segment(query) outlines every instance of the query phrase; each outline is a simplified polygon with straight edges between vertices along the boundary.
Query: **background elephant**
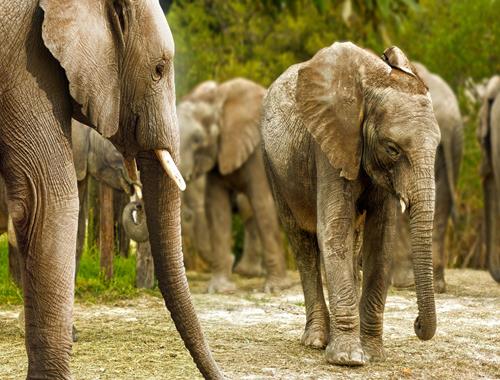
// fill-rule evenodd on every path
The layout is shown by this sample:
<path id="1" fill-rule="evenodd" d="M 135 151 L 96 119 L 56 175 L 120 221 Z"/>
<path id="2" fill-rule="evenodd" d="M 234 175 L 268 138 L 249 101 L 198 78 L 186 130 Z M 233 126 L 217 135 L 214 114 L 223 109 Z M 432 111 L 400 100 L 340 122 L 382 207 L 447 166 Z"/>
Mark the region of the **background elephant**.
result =
<path id="1" fill-rule="evenodd" d="M 137 159 L 143 182 L 145 207 L 159 287 L 178 330 L 202 374 L 207 378 L 223 378 L 205 340 L 192 303 L 183 267 L 180 228 L 180 189 L 185 187 L 175 164 L 179 155 L 179 138 L 175 109 L 175 93 L 173 59 L 174 45 L 172 36 L 158 1 L 125 1 L 33 0 L 23 1 L 15 0 L 1 4 L 0 22 L 4 27 L 0 52 L 0 137 L 0 171 L 6 183 L 9 214 L 12 219 L 22 260 L 22 274 L 26 323 L 26 342 L 28 358 L 28 378 L 71 379 L 69 363 L 72 343 L 71 335 L 78 208 L 77 184 L 71 149 L 71 117 L 92 126 L 111 141 L 128 160 Z"/>
<path id="2" fill-rule="evenodd" d="M 500 76 L 496 75 L 489 80 L 487 85 L 480 112 L 480 121 L 478 131 L 478 137 L 482 150 L 482 158 L 481 173 L 483 185 L 484 203 L 484 223 L 489 272 L 490 272 L 495 281 L 500 282 L 500 235 L 499 231 L 500 225 Z"/>
<path id="3" fill-rule="evenodd" d="M 441 140 L 436 153 L 435 172 L 436 191 L 433 240 L 434 290 L 439 293 L 445 292 L 446 287 L 444 272 L 447 262 L 445 248 L 446 232 L 450 216 L 455 216 L 457 211 L 455 187 L 457 183 L 463 152 L 463 124 L 457 98 L 447 83 L 439 76 L 428 71 L 422 64 L 414 63 L 418 75 L 428 87 L 432 99 L 433 109 L 441 132 Z M 393 285 L 397 287 L 408 287 L 414 285 L 414 278 L 412 264 L 410 257 L 410 239 L 408 225 L 408 215 L 401 214 L 401 220 L 398 224 L 398 235 L 397 244 L 394 250 L 394 258 L 391 272 Z"/>
<path id="4" fill-rule="evenodd" d="M 234 259 L 231 253 L 231 196 L 237 193 L 245 194 L 249 201 L 256 223 L 261 243 L 266 271 L 266 290 L 270 291 L 288 286 L 284 255 L 279 226 L 274 205 L 264 169 L 261 151 L 258 147 L 261 137 L 259 124 L 263 97 L 267 91 L 262 87 L 246 79 L 237 78 L 219 85 L 213 81 L 203 83 L 193 90 L 178 106 L 178 116 L 181 135 L 181 171 L 189 182 L 206 174 L 205 197 L 206 227 L 201 227 L 210 234 L 209 256 L 205 255 L 211 267 L 212 277 L 208 291 L 223 292 L 234 290 L 235 286 L 230 279 Z M 203 206 L 199 206 L 198 211 L 203 211 Z"/>
<path id="5" fill-rule="evenodd" d="M 110 141 L 101 136 L 98 132 L 87 126 L 72 120 L 72 143 L 73 159 L 78 183 L 79 209 L 77 241 L 76 260 L 76 273 L 78 272 L 79 264 L 84 244 L 88 211 L 87 201 L 88 197 L 88 181 L 90 176 L 100 183 L 103 183 L 120 193 L 125 194 L 127 198 L 135 194 L 137 188 L 140 184 L 131 180 L 128 174 L 123 157 Z M 124 222 L 133 226 L 128 228 L 128 237 L 136 241 L 142 241 L 147 240 L 147 228 L 144 221 L 139 227 L 131 219 L 131 212 L 126 212 Z M 116 221 L 121 224 L 123 208 L 119 207 L 114 207 Z M 114 206 L 121 206 L 122 200 L 117 198 Z M 136 208 L 135 204 L 128 209 L 132 207 Z"/>
<path id="6" fill-rule="evenodd" d="M 435 191 L 434 172 L 435 153 L 440 137 L 428 90 L 405 55 L 396 46 L 386 50 L 383 59 L 350 43 L 335 43 L 317 52 L 311 60 L 292 66 L 272 84 L 265 99 L 262 130 L 264 154 L 267 172 L 283 226 L 287 233 L 301 277 L 305 300 L 306 322 L 302 343 L 318 349 L 327 345 L 326 358 L 329 363 L 348 365 L 362 365 L 368 360 L 382 360 L 385 356 L 382 343 L 383 315 L 388 285 L 389 262 L 396 231 L 398 206 L 409 209 L 413 261 L 419 314 L 414 325 L 416 335 L 423 340 L 432 339 L 436 328 L 436 316 L 433 289 L 432 259 L 432 229 Z M 359 304 L 355 266 L 359 218 L 366 218 L 363 231 L 362 258 L 363 280 Z M 330 309 L 325 305 L 320 266 L 320 255 L 324 264 Z"/>
<path id="7" fill-rule="evenodd" d="M 209 232 L 205 206 L 206 176 L 204 174 L 195 180 L 191 181 L 182 196 L 182 232 L 183 238 L 184 256 L 186 268 L 194 268 L 199 269 L 205 263 L 210 263 L 211 259 L 211 240 Z M 256 221 L 254 217 L 251 205 L 247 197 L 243 193 L 239 193 L 231 199 L 232 212 L 240 215 L 244 228 L 243 251 L 241 256 L 234 268 L 234 272 L 244 276 L 253 277 L 257 277 L 264 274 L 264 269 L 262 265 L 262 246 Z M 199 262 L 198 257 L 202 258 L 203 262 Z"/>

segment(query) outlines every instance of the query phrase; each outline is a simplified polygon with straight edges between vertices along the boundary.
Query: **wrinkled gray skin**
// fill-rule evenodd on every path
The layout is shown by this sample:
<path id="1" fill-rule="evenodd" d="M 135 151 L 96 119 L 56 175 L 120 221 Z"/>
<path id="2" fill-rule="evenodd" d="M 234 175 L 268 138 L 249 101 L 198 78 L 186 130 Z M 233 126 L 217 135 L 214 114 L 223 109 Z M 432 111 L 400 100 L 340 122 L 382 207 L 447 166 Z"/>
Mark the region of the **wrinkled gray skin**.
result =
<path id="1" fill-rule="evenodd" d="M 428 91 L 402 52 L 397 47 L 385 51 L 389 64 L 380 58 L 350 43 L 336 43 L 319 51 L 311 60 L 291 67 L 272 84 L 265 99 L 262 131 L 265 163 L 280 217 L 295 255 L 305 297 L 306 325 L 301 341 L 304 345 L 316 348 L 326 347 L 326 358 L 329 363 L 344 365 L 362 365 L 368 360 L 383 360 L 385 356 L 382 343 L 383 313 L 389 280 L 388 276 L 390 257 L 395 237 L 400 199 L 409 207 L 412 254 L 419 314 L 414 325 L 416 335 L 423 340 L 432 339 L 436 328 L 432 265 L 432 228 L 434 208 L 434 160 L 440 136 Z M 356 237 L 360 228 L 357 221 L 366 212 L 362 246 L 363 284 L 359 304 L 355 261 Z M 330 309 L 325 305 L 320 266 L 320 255 L 324 264 Z"/>
<path id="2" fill-rule="evenodd" d="M 22 259 L 22 273 L 26 326 L 26 345 L 28 357 L 28 379 L 70 379 L 71 335 L 75 264 L 75 253 L 79 205 L 76 175 L 71 152 L 71 117 L 92 126 L 112 141 L 127 159 L 137 158 L 144 188 L 144 199 L 155 266 L 160 289 L 177 328 L 202 374 L 207 378 L 223 378 L 209 350 L 193 307 L 182 263 L 180 224 L 180 194 L 175 182 L 165 174 L 154 152 L 158 150 L 168 150 L 176 161 L 179 155 L 179 139 L 176 115 L 173 58 L 175 44 L 158 1 L 152 0 L 101 0 L 91 1 L 69 0 L 1 1 L 0 22 L 3 31 L 0 35 L 0 170 L 7 186 L 9 214 L 12 218 Z"/>
<path id="3" fill-rule="evenodd" d="M 414 63 L 417 73 L 427 86 L 431 95 L 434 113 L 440 128 L 441 140 L 436 153 L 435 172 L 436 191 L 433 239 L 434 288 L 437 293 L 445 292 L 446 286 L 444 275 L 444 270 L 447 264 L 447 259 L 445 251 L 445 244 L 446 232 L 449 218 L 455 215 L 457 211 L 455 189 L 457 183 L 460 166 L 463 155 L 463 124 L 457 98 L 446 82 L 440 77 L 428 71 L 422 64 Z M 394 258 L 391 272 L 393 285 L 397 287 L 408 287 L 414 285 L 414 277 L 410 254 L 410 239 L 408 225 L 408 215 L 406 212 L 398 224 L 398 237 L 394 253 Z"/>
<path id="4" fill-rule="evenodd" d="M 487 85 L 480 113 L 480 122 L 478 130 L 478 137 L 482 150 L 482 157 L 481 174 L 483 182 L 485 230 L 487 257 L 488 257 L 488 268 L 490 273 L 495 280 L 500 283 L 500 234 L 499 230 L 500 226 L 500 75 L 495 75 L 490 80 Z"/>
<path id="5" fill-rule="evenodd" d="M 262 100 L 266 90 L 262 87 L 245 79 L 237 78 L 219 85 L 214 82 L 204 82 L 192 91 L 178 106 L 178 115 L 181 138 L 181 170 L 188 183 L 206 174 L 205 195 L 205 206 L 198 204 L 195 209 L 198 214 L 195 218 L 199 228 L 208 231 L 210 240 L 204 247 L 205 253 L 201 252 L 202 256 L 211 265 L 212 277 L 209 286 L 209 292 L 229 292 L 235 290 L 235 285 L 230 279 L 234 258 L 231 252 L 231 197 L 238 193 L 245 194 L 249 201 L 256 223 L 262 246 L 266 276 L 265 291 L 272 291 L 289 286 L 286 270 L 280 231 L 275 208 L 263 165 L 261 149 L 257 149 L 261 139 L 259 124 L 262 106 Z M 207 217 L 199 216 L 204 210 Z"/>
<path id="6" fill-rule="evenodd" d="M 211 247 L 211 243 L 209 231 L 206 227 L 207 225 L 205 203 L 205 195 L 206 177 L 203 175 L 198 178 L 190 182 L 189 185 L 182 195 L 182 209 L 181 213 L 184 254 L 198 254 L 208 263 L 212 260 L 210 255 Z M 249 201 L 245 194 L 237 194 L 232 205 L 232 211 L 238 212 L 243 223 L 244 229 L 244 244 L 242 256 L 233 269 L 235 273 L 249 277 L 255 277 L 262 276 L 265 272 L 262 260 L 262 245 L 260 240 L 258 227 Z"/>

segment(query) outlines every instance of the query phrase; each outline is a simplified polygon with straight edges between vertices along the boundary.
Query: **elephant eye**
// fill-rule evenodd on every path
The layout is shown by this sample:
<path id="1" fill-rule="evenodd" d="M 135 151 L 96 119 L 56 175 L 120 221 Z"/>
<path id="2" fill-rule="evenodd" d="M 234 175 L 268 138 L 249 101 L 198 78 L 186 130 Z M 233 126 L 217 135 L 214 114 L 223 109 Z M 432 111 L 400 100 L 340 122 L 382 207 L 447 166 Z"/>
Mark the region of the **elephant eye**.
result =
<path id="1" fill-rule="evenodd" d="M 395 144 L 391 142 L 388 142 L 385 147 L 386 152 L 392 159 L 396 159 L 400 157 L 401 152 L 398 146 Z"/>
<path id="2" fill-rule="evenodd" d="M 163 62 L 156 64 L 155 69 L 153 75 L 153 79 L 154 81 L 158 81 L 162 79 L 164 75 L 165 69 L 165 63 Z"/>

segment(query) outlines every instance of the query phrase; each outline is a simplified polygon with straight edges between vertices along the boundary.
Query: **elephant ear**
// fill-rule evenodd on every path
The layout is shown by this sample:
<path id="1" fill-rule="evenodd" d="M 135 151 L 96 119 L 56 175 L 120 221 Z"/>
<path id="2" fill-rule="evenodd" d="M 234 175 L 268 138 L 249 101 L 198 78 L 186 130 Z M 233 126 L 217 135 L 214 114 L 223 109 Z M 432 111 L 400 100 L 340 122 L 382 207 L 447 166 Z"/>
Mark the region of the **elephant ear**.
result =
<path id="1" fill-rule="evenodd" d="M 480 142 L 484 145 L 487 139 L 490 128 L 490 121 L 491 107 L 495 98 L 500 92 L 500 76 L 495 76 L 491 78 L 486 87 L 485 93 L 481 107 L 479 113 L 480 122 L 480 126 L 478 135 Z"/>
<path id="2" fill-rule="evenodd" d="M 362 152 L 362 136 L 363 102 L 361 84 L 361 66 L 368 53 L 351 43 L 334 43 L 332 46 L 322 49 L 310 60 L 301 65 L 298 72 L 296 91 L 296 103 L 298 112 L 306 127 L 327 157 L 332 166 L 341 170 L 341 176 L 353 181 L 358 176 Z"/>
<path id="3" fill-rule="evenodd" d="M 261 139 L 260 128 L 260 121 L 262 110 L 262 102 L 266 92 L 265 88 L 255 83 L 245 79 L 238 78 L 221 84 L 218 89 L 217 104 L 216 108 L 220 110 L 219 121 L 219 135 L 218 164 L 221 174 L 226 175 L 241 167 L 254 151 Z"/>
<path id="4" fill-rule="evenodd" d="M 44 19 L 42 27 L 42 37 L 46 46 L 65 71 L 69 84 L 70 93 L 73 98 L 81 107 L 81 112 L 93 126 L 97 128 L 105 137 L 109 137 L 116 133 L 118 128 L 120 103 L 119 56 L 124 47 L 125 33 L 128 23 L 128 16 L 130 8 L 127 0 L 93 1 L 71 0 L 40 0 L 40 5 L 44 12 Z"/>
<path id="5" fill-rule="evenodd" d="M 396 46 L 391 47 L 386 49 L 383 54 L 382 58 L 388 65 L 392 67 L 400 70 L 412 76 L 417 77 L 417 71 L 414 66 L 409 60 L 403 52 Z"/>

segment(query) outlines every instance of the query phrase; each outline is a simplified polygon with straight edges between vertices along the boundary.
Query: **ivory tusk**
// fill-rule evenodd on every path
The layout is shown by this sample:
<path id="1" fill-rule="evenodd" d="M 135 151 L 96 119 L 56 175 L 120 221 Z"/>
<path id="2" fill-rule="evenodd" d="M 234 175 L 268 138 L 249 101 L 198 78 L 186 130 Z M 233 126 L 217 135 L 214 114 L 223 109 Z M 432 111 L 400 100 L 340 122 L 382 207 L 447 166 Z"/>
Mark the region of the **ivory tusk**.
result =
<path id="1" fill-rule="evenodd" d="M 402 213 L 404 214 L 406 209 L 406 204 L 403 199 L 400 199 L 400 204 Z"/>
<path id="2" fill-rule="evenodd" d="M 175 164 L 170 154 L 167 150 L 156 150 L 155 152 L 163 168 L 169 176 L 177 185 L 182 192 L 186 189 L 186 184 L 179 170 Z"/>
<path id="3" fill-rule="evenodd" d="M 142 190 L 140 186 L 136 184 L 133 185 L 134 189 L 134 195 L 136 199 L 133 200 L 142 200 L 143 196 L 142 195 Z"/>

